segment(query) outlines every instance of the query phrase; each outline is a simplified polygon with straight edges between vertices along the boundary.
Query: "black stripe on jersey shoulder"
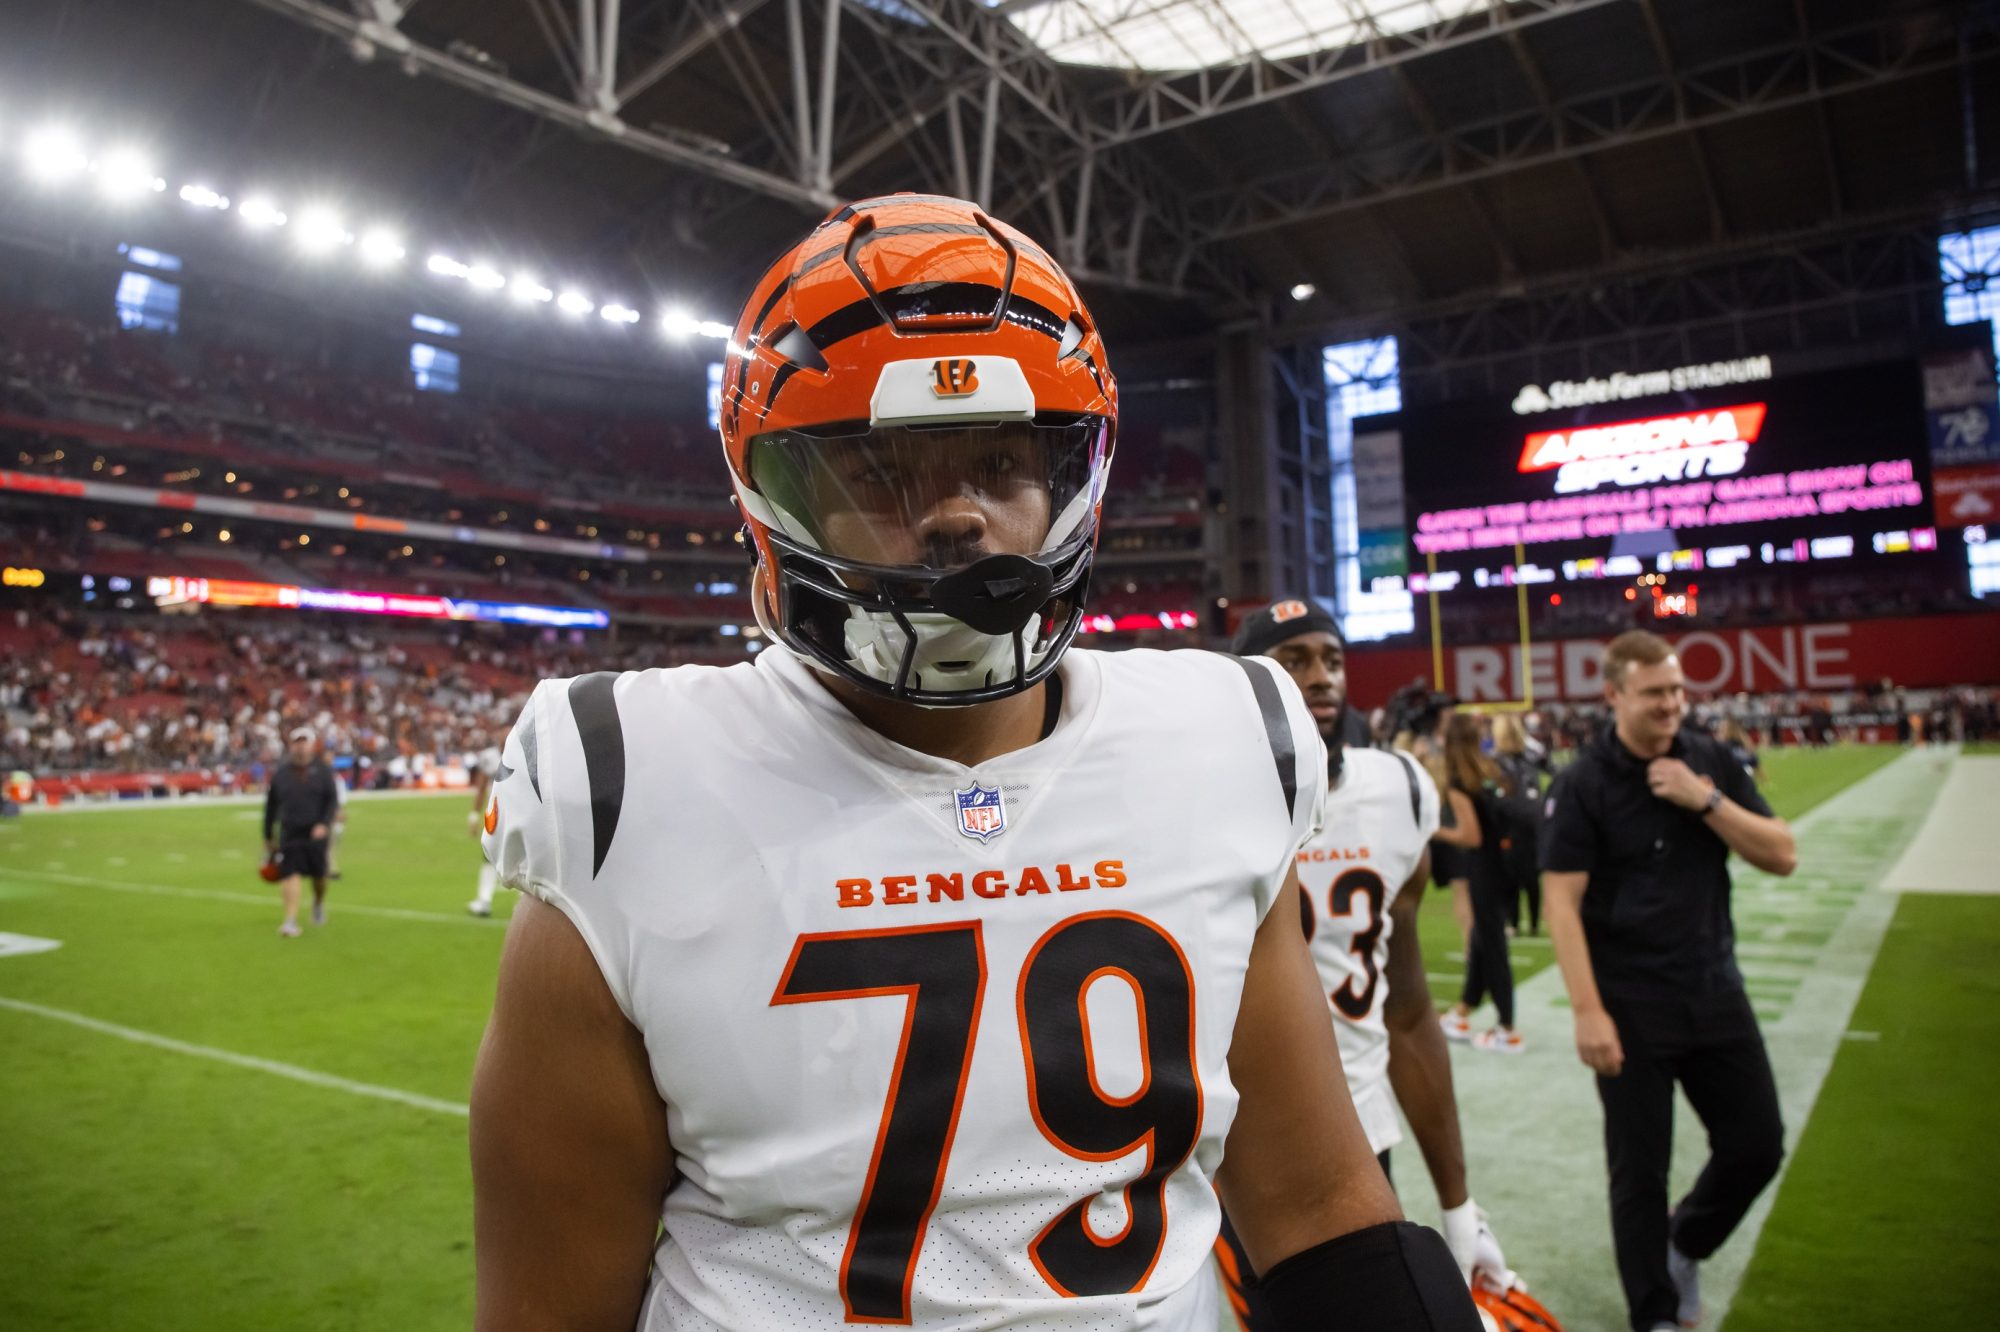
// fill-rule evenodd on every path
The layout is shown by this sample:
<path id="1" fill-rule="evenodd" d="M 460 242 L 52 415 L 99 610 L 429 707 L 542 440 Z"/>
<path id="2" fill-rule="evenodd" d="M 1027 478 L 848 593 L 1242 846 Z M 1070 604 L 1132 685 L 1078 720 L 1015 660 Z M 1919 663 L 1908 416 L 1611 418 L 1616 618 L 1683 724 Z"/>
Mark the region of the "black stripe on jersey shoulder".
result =
<path id="1" fill-rule="evenodd" d="M 532 790 L 539 803 L 542 799 L 539 777 L 538 744 L 538 721 L 531 696 L 530 704 L 524 711 L 516 726 L 516 733 L 519 738 L 524 760 L 525 768 Z"/>
<path id="2" fill-rule="evenodd" d="M 1403 766 L 1408 784 L 1408 788 L 1413 824 L 1421 832 L 1421 791 L 1414 759 L 1402 751 L 1393 749 L 1388 751 L 1398 759 Z"/>
<path id="3" fill-rule="evenodd" d="M 593 848 L 592 877 L 599 873 L 618 826 L 625 786 L 625 751 L 614 687 L 620 673 L 606 671 L 577 677 L 570 682 L 567 693 L 584 755 L 591 800 Z"/>
<path id="4" fill-rule="evenodd" d="M 1269 671 L 1259 667 L 1242 657 L 1224 654 L 1247 674 L 1262 717 L 1284 798 L 1288 821 L 1296 811 L 1297 786 L 1297 757 L 1291 727 L 1277 682 Z"/>

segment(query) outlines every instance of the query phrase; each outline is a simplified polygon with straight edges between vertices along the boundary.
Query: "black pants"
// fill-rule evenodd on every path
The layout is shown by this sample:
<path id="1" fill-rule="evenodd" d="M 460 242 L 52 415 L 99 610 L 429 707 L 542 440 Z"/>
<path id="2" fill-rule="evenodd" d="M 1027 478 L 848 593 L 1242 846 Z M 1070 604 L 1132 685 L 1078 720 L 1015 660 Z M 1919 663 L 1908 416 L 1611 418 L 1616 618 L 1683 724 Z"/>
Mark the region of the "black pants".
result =
<path id="1" fill-rule="evenodd" d="M 312 839 L 310 828 L 296 831 L 286 829 L 280 842 L 279 852 L 281 877 L 300 875 L 317 880 L 327 877 L 327 839 Z"/>
<path id="2" fill-rule="evenodd" d="M 1541 914 L 1541 893 L 1539 872 L 1533 868 L 1532 845 L 1518 861 L 1511 850 L 1503 859 L 1503 868 L 1509 880 L 1506 891 L 1506 907 L 1507 925 L 1519 929 L 1521 923 L 1520 898 L 1525 895 L 1528 905 L 1529 933 L 1538 933 Z"/>
<path id="3" fill-rule="evenodd" d="M 1777 1172 L 1783 1156 L 1783 1129 L 1772 1072 L 1748 997 L 1740 989 L 1696 999 L 1640 1004 L 1606 998 L 1625 1056 L 1620 1075 L 1596 1080 L 1603 1107 L 1614 1247 L 1633 1329 L 1639 1332 L 1676 1320 L 1678 1299 L 1666 1266 L 1669 1241 L 1690 1259 L 1704 1260 L 1720 1247 Z M 1669 1214 L 1667 1193 L 1676 1081 L 1680 1084 L 1707 1131 L 1711 1155 L 1691 1190 Z"/>
<path id="4" fill-rule="evenodd" d="M 1215 1254 L 1224 1282 L 1225 1294 L 1238 1327 L 1245 1332 L 1277 1332 L 1277 1323 L 1267 1304 L 1257 1277 L 1244 1249 L 1225 1212 L 1222 1218 Z M 1390 1149 L 1384 1149 L 1377 1158 L 1386 1178 L 1390 1176 Z"/>
<path id="5" fill-rule="evenodd" d="M 1475 869 L 1469 882 L 1473 921 L 1467 948 L 1467 963 L 1461 999 L 1468 1009 L 1476 1010 L 1489 994 L 1495 1003 L 1500 1025 L 1513 1028 L 1515 1015 L 1513 978 L 1506 934 L 1509 900 L 1513 895 L 1512 885 L 1501 874 Z"/>

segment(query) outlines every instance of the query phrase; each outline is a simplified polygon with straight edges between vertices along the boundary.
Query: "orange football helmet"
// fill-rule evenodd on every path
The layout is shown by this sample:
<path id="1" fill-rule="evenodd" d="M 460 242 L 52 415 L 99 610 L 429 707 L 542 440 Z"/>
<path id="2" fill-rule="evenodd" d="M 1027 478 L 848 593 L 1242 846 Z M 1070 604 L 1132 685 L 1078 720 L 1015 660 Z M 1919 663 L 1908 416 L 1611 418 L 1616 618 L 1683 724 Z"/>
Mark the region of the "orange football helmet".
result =
<path id="1" fill-rule="evenodd" d="M 1080 627 L 1115 434 L 1117 394 L 1096 327 L 1063 269 L 1034 241 L 962 199 L 901 194 L 858 201 L 834 212 L 768 271 L 755 288 L 729 343 L 722 380 L 721 436 L 756 562 L 751 601 L 763 629 L 822 670 L 876 694 L 933 706 L 979 703 L 1025 690 L 1050 673 Z"/>

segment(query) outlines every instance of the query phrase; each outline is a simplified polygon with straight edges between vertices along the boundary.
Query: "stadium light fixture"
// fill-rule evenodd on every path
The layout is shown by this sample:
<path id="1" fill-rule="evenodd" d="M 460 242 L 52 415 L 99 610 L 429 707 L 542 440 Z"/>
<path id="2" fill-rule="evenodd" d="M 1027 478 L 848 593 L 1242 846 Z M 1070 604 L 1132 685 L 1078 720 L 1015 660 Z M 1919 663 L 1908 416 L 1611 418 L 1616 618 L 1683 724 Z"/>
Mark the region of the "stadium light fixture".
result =
<path id="1" fill-rule="evenodd" d="M 470 270 L 466 264 L 443 254 L 433 254 L 427 259 L 426 266 L 431 273 L 442 276 L 460 279 L 468 278 Z"/>
<path id="2" fill-rule="evenodd" d="M 287 215 L 270 200 L 262 197 L 254 197 L 243 202 L 236 211 L 247 225 L 260 229 L 287 225 Z"/>
<path id="3" fill-rule="evenodd" d="M 510 293 L 514 300 L 524 304 L 529 302 L 546 303 L 554 299 L 554 292 L 529 274 L 515 274 L 509 284 Z"/>
<path id="4" fill-rule="evenodd" d="M 112 200 L 123 201 L 166 190 L 166 182 L 156 172 L 151 163 L 134 149 L 118 149 L 99 159 L 93 166 L 101 193 Z"/>
<path id="5" fill-rule="evenodd" d="M 732 331 L 731 326 L 715 321 L 701 321 L 696 327 L 696 332 L 701 336 L 708 338 L 726 341 L 730 338 Z"/>
<path id="6" fill-rule="evenodd" d="M 664 312 L 661 319 L 661 327 L 668 336 L 678 339 L 684 339 L 700 330 L 701 321 L 683 308 L 673 307 Z"/>
<path id="7" fill-rule="evenodd" d="M 610 302 L 603 305 L 599 311 L 600 317 L 610 322 L 629 325 L 638 322 L 641 317 L 637 310 L 621 303 Z"/>
<path id="8" fill-rule="evenodd" d="M 22 151 L 24 164 L 30 177 L 44 186 L 59 186 L 88 169 L 89 161 L 75 135 L 66 129 L 52 126 L 35 131 L 24 141 Z"/>
<path id="9" fill-rule="evenodd" d="M 372 267 L 385 267 L 401 260 L 406 255 L 406 251 L 398 236 L 388 229 L 377 227 L 365 232 L 360 239 L 360 251 L 365 262 Z"/>
<path id="10" fill-rule="evenodd" d="M 474 286 L 483 290 L 498 290 L 507 286 L 507 278 L 488 265 L 474 264 L 468 267 L 465 274 L 466 280 Z"/>
<path id="11" fill-rule="evenodd" d="M 177 195 L 181 200 L 195 207 L 220 211 L 227 210 L 231 204 L 231 200 L 208 186 L 197 184 L 182 186 Z"/>
<path id="12" fill-rule="evenodd" d="M 580 316 L 590 314 L 595 308 L 594 303 L 582 294 L 572 290 L 566 290 L 557 297 L 557 305 L 566 313 Z"/>
<path id="13" fill-rule="evenodd" d="M 299 248 L 310 254 L 323 255 L 342 245 L 351 244 L 354 238 L 345 228 L 340 218 L 330 210 L 323 207 L 313 207 L 302 212 L 294 232 Z"/>
<path id="14" fill-rule="evenodd" d="M 1295 301 L 1303 302 L 1316 294 L 1316 285 L 1302 282 L 1291 287 L 1290 294 Z"/>

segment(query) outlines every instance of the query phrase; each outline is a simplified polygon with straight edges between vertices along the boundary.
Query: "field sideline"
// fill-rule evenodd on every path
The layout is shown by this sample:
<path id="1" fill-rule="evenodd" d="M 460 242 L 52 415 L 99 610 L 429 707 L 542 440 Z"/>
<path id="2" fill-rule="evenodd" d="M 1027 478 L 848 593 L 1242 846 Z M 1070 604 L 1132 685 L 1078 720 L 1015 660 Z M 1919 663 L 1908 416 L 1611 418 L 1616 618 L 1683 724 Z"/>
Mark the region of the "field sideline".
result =
<path id="1" fill-rule="evenodd" d="M 327 928 L 288 944 L 275 938 L 276 895 L 256 877 L 258 809 L 221 804 L 29 817 L 0 823 L 0 1044 L 6 1063 L 0 1134 L 0 1326 L 38 1329 L 147 1327 L 460 1328 L 470 1325 L 472 1273 L 463 1108 L 503 930 L 464 914 L 479 864 L 461 798 L 358 803 Z M 1811 1115 L 1790 1124 L 1796 1146 L 1755 1248 L 1739 1236 L 1714 1264 L 1744 1274 L 1724 1326 L 1734 1332 L 1907 1323 L 1936 1328 L 1980 1325 L 2000 1294 L 1991 1191 L 1980 1170 L 2000 1077 L 1984 1054 L 2000 1036 L 2000 999 L 1990 962 L 2000 941 L 2000 902 L 1987 895 L 1880 894 L 1874 882 L 1915 834 L 1952 752 L 1841 748 L 1769 754 L 1771 798 L 1788 817 L 1836 801 L 1804 825 L 1802 874 L 1787 886 L 1746 875 L 1739 916 L 1752 983 L 1792 1110 L 1794 1075 Z M 1547 943 L 1524 937 L 1515 946 L 1533 1052 L 1517 1062 L 1457 1050 L 1475 1184 L 1511 1254 L 1572 1330 L 1618 1327 L 1602 1191 L 1601 1151 L 1593 1135 L 1550 1141 L 1536 1099 L 1589 1085 L 1570 1050 Z M 1444 894 L 1432 892 L 1423 911 L 1427 964 L 1439 1002 L 1455 996 L 1459 949 Z M 1413 1216 L 1435 1220 L 1414 1151 L 1401 1152 L 1397 1171 Z M 1693 1165 L 1699 1130 L 1684 1124 L 1678 1168 Z"/>

